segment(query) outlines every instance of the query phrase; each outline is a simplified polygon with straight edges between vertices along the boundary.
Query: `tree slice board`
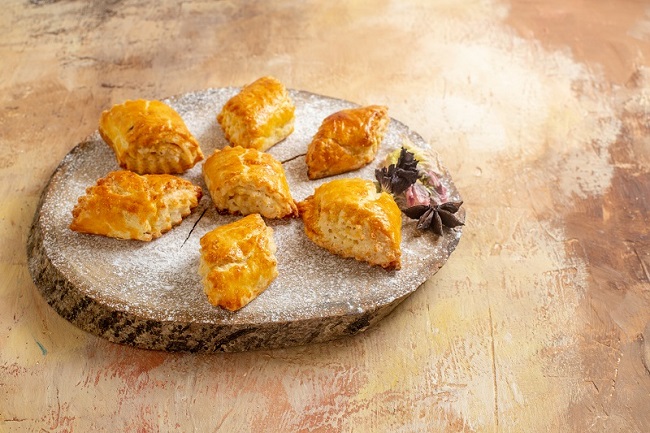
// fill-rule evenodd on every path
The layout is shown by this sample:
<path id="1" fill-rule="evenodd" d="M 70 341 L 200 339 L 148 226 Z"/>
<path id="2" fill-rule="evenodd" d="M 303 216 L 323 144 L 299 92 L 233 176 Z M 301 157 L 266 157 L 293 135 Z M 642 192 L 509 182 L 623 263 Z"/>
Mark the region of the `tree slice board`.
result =
<path id="1" fill-rule="evenodd" d="M 238 217 L 221 215 L 216 212 L 202 177 L 202 162 L 181 176 L 204 188 L 204 194 L 197 208 L 181 224 L 154 241 L 148 242 L 115 239 L 73 232 L 69 228 L 72 209 L 86 188 L 111 171 L 119 168 L 112 151 L 96 132 L 71 150 L 61 162 L 42 193 L 28 240 L 28 261 L 33 280 L 47 302 L 63 317 L 81 329 L 115 342 L 153 350 L 208 352 L 239 351 L 278 348 L 326 341 L 355 334 L 376 324 L 437 271 L 446 261 L 461 238 L 462 229 L 446 230 L 443 236 L 416 231 L 415 221 L 403 216 L 402 270 L 391 271 L 334 255 L 312 243 L 306 236 L 301 219 L 266 221 L 275 231 L 279 276 L 259 297 L 238 312 L 230 312 L 208 304 L 198 271 L 200 253 L 199 240 L 207 232 L 220 225 L 234 221 Z M 267 151 L 283 163 L 294 200 L 299 201 L 312 194 L 318 185 L 337 177 L 360 177 L 374 180 L 374 171 L 389 152 L 400 147 L 405 136 L 418 147 L 428 147 L 422 137 L 397 120 L 392 119 L 376 160 L 361 170 L 313 182 L 308 179 L 304 155 L 308 145 L 324 118 L 333 112 L 358 105 L 346 101 L 297 90 L 289 90 L 296 107 L 295 133 Z M 215 118 L 226 101 L 240 90 L 237 86 L 196 91 L 163 100 L 177 110 L 199 142 L 206 157 L 228 144 Z M 438 161 L 442 181 L 457 201 L 460 197 L 448 172 Z"/>

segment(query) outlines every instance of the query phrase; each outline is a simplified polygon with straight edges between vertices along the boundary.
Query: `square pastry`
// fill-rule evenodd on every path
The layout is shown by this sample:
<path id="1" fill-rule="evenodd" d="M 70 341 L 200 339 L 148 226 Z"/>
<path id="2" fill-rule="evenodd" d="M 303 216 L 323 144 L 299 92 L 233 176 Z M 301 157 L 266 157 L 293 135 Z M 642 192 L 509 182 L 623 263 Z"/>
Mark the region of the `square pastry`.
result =
<path id="1" fill-rule="evenodd" d="M 220 213 L 247 215 L 253 213 L 258 213 L 267 218 L 275 218 L 296 217 L 298 213 L 296 204 L 291 195 L 282 164 L 269 154 L 261 151 L 228 146 L 220 150 L 216 150 L 203 164 L 203 175 L 211 197 L 217 209 Z"/>
<path id="2" fill-rule="evenodd" d="M 378 192 L 373 181 L 357 178 L 345 178 L 330 181 L 316 188 L 313 195 L 298 203 L 300 214 L 303 220 L 306 234 L 313 242 L 335 254 L 380 266 L 388 270 L 401 269 L 401 231 L 402 221 L 401 212 L 391 195 L 385 192 Z"/>
<path id="3" fill-rule="evenodd" d="M 198 142 L 190 132 L 179 114 L 171 107 L 161 101 L 131 100 L 115 106 L 102 113 L 99 124 L 99 132 L 104 141 L 113 149 L 120 167 L 141 174 L 176 174 L 184 172 L 204 158 Z"/>
<path id="4" fill-rule="evenodd" d="M 86 190 L 86 194 L 80 197 L 72 212 L 73 218 L 69 229 L 82 233 L 94 234 L 123 239 L 135 239 L 143 241 L 151 241 L 181 222 L 197 206 L 202 194 L 201 188 L 184 179 L 172 175 L 162 174 L 139 175 L 127 170 L 118 170 L 108 174 Z"/>
<path id="5" fill-rule="evenodd" d="M 248 304 L 267 288 L 278 275 L 277 262 L 275 257 L 276 247 L 273 237 L 273 230 L 267 226 L 259 214 L 251 214 L 235 222 L 218 227 L 204 235 L 200 241 L 201 248 L 199 272 L 203 279 L 204 292 L 212 305 L 219 306 L 231 311 L 239 310 Z"/>
<path id="6" fill-rule="evenodd" d="M 264 151 L 281 141 L 291 134 L 294 129 L 295 106 L 283 84 L 273 77 L 263 77 L 244 87 L 239 93 L 228 100 L 217 117 L 226 138 L 232 145 Z"/>
<path id="7" fill-rule="evenodd" d="M 370 106 L 341 110 L 326 117 L 323 121 L 308 147 L 306 158 L 309 179 L 318 179 L 355 170 L 365 166 L 374 160 L 388 127 L 389 122 L 388 109 L 384 106 L 372 105 Z"/>

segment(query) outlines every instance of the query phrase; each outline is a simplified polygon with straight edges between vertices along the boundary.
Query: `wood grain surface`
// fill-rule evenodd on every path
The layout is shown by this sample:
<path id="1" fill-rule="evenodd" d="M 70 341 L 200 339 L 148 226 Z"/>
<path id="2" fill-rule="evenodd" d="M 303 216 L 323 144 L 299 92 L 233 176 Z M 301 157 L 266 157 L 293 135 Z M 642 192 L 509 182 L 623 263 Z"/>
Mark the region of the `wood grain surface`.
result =
<path id="1" fill-rule="evenodd" d="M 650 426 L 650 9 L 646 1 L 623 0 L 615 2 L 458 0 L 256 1 L 147 1 L 7 0 L 0 15 L 0 423 L 0 431 L 85 431 L 500 432 L 649 432 Z M 211 87 L 242 85 L 268 73 L 292 87 L 357 102 L 389 105 L 391 115 L 420 133 L 441 155 L 465 201 L 468 220 L 460 244 L 445 267 L 373 329 L 354 337 L 292 349 L 207 355 L 146 351 L 115 344 L 83 332 L 56 314 L 41 297 L 27 270 L 25 244 L 40 193 L 61 158 L 95 129 L 101 111 L 128 98 L 158 98 Z"/>

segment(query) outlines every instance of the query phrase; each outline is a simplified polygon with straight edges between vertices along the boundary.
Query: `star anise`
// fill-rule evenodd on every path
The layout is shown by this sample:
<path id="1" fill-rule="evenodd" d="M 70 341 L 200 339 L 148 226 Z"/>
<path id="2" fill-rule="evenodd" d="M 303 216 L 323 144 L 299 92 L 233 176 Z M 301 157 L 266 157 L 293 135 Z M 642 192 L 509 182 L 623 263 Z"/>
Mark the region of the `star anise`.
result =
<path id="1" fill-rule="evenodd" d="M 375 176 L 380 186 L 381 190 L 385 191 L 394 195 L 402 194 L 407 188 L 416 182 L 419 176 L 417 168 L 418 161 L 415 158 L 414 154 L 401 147 L 400 155 L 396 164 L 391 164 L 387 167 L 383 167 L 375 170 Z"/>
<path id="2" fill-rule="evenodd" d="M 455 215 L 460 208 L 463 202 L 447 202 L 437 205 L 418 205 L 405 209 L 404 212 L 407 216 L 413 219 L 419 219 L 416 228 L 420 230 L 430 229 L 439 236 L 443 236 L 443 226 L 451 228 L 464 225 L 464 223 Z"/>

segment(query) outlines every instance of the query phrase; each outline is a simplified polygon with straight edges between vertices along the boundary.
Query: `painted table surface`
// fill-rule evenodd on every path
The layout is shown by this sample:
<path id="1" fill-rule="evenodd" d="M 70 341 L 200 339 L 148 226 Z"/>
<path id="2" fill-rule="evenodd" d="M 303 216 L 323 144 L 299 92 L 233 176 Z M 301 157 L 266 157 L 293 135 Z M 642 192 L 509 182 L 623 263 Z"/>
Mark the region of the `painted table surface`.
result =
<path id="1" fill-rule="evenodd" d="M 650 6 L 644 1 L 607 2 L 459 0 L 302 2 L 204 1 L 191 2 L 8 0 L 0 19 L 0 431 L 256 431 L 636 432 L 650 432 Z M 445 266 L 376 326 L 354 337 L 297 348 L 227 354 L 197 354 L 148 351 L 118 345 L 80 330 L 56 314 L 43 299 L 28 273 L 25 245 L 41 191 L 60 160 L 97 126 L 100 111 L 129 98 L 158 98 L 206 88 L 245 84 L 262 75 L 275 75 L 288 86 L 365 104 L 387 104 L 391 115 L 421 134 L 440 154 L 466 203 L 467 221 L 460 244 Z"/>

